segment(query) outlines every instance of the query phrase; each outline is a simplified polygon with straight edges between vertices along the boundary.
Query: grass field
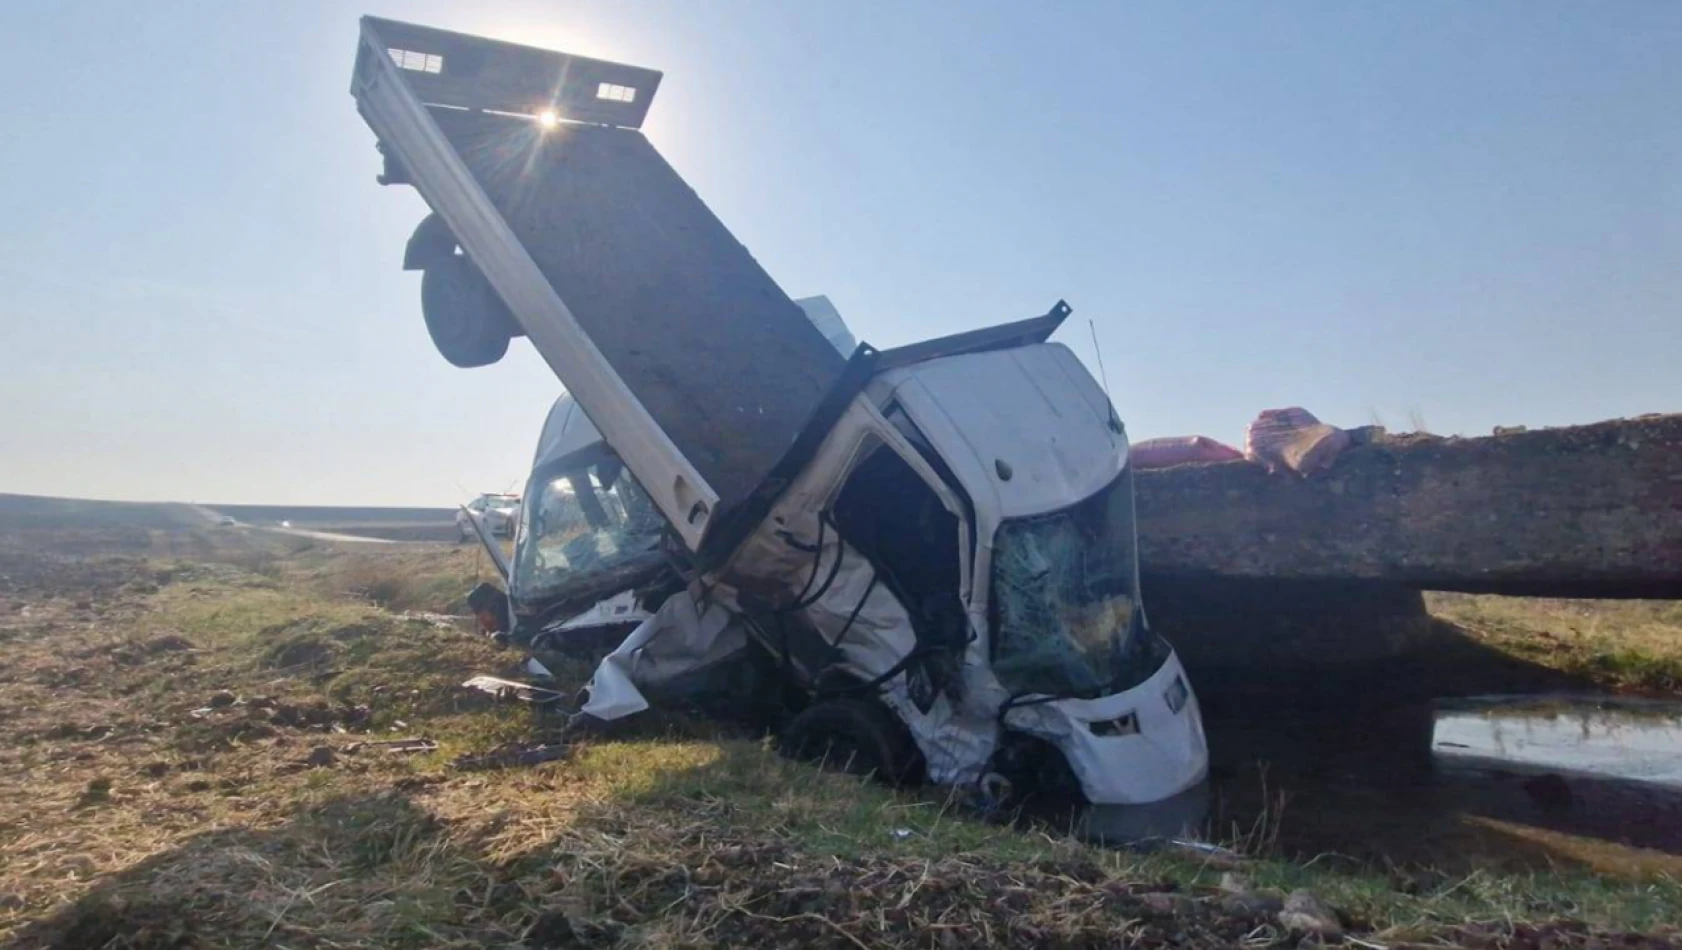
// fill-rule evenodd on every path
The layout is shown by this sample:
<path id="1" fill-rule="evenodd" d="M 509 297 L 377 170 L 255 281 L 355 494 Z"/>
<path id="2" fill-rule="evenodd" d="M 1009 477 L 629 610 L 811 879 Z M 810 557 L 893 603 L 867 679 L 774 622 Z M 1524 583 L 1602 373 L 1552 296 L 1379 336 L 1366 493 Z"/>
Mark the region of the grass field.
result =
<path id="1" fill-rule="evenodd" d="M 1632 601 L 1586 601 L 1502 598 L 1452 594 L 1433 594 L 1427 599 L 1433 614 L 1467 631 L 1486 644 L 1521 659 L 1582 676 L 1616 689 L 1667 694 L 1682 692 L 1682 602 Z"/>
<path id="2" fill-rule="evenodd" d="M 1682 908 L 1676 855 L 1627 849 L 1607 861 L 1593 842 L 1466 816 L 1483 840 L 1514 843 L 1426 863 L 1303 851 L 1290 844 L 1298 807 L 1283 800 L 1217 836 L 1246 853 L 1242 866 L 1081 846 L 1049 826 L 986 824 L 931 788 L 899 792 L 778 759 L 762 737 L 669 715 L 619 739 L 578 743 L 564 760 L 501 768 L 496 753 L 553 740 L 557 722 L 456 686 L 471 672 L 511 672 L 521 657 L 494 647 L 452 616 L 479 570 L 473 549 L 433 546 L 345 550 L 301 539 L 209 530 L 159 536 L 140 526 L 109 556 L 87 556 L 94 537 L 16 530 L 0 540 L 0 942 L 19 948 L 810 946 L 826 947 L 1109 946 L 1295 946 L 1302 937 L 1280 922 L 1272 890 L 1311 889 L 1363 945 L 1670 946 Z M 1446 597 L 1434 609 L 1497 648 L 1568 666 L 1609 686 L 1672 689 L 1682 628 L 1676 613 L 1642 604 L 1605 607 Z M 379 741 L 429 738 L 434 751 L 390 752 Z"/>

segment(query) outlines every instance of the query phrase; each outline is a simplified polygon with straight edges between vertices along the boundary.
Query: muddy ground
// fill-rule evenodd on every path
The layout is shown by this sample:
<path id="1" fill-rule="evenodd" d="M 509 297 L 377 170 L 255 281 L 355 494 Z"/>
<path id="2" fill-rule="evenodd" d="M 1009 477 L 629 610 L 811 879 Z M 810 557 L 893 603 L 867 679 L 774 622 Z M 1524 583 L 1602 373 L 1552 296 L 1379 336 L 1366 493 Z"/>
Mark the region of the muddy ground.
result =
<path id="1" fill-rule="evenodd" d="M 522 766 L 516 753 L 556 741 L 556 720 L 457 686 L 471 672 L 513 673 L 520 658 L 472 634 L 459 600 L 482 567 L 469 547 L 395 545 L 355 549 L 249 531 L 127 523 L 64 530 L 0 523 L 0 910 L 0 944 L 7 947 L 800 946 L 862 947 L 1295 945 L 1325 940 L 1384 946 L 1673 946 L 1682 912 L 1682 842 L 1664 832 L 1682 822 L 1622 797 L 1628 788 L 1577 785 L 1574 808 L 1550 811 L 1514 777 L 1455 786 L 1415 770 L 1421 724 L 1412 706 L 1360 717 L 1314 706 L 1297 683 L 1264 708 L 1210 703 L 1217 760 L 1210 836 L 1240 853 L 1216 858 L 1095 848 L 1069 839 L 1056 815 L 1027 815 L 1014 825 L 983 822 L 933 788 L 897 792 L 775 758 L 761 737 L 670 715 L 610 741 L 578 742 L 557 760 Z M 1515 656 L 1519 623 L 1504 605 L 1457 600 L 1442 611 L 1463 621 L 1453 629 L 1508 676 L 1563 676 L 1590 689 L 1651 685 L 1627 663 L 1596 671 L 1593 651 L 1618 639 L 1607 623 L 1545 623 L 1567 649 Z M 1660 626 L 1646 626 L 1622 649 L 1658 651 Z M 1411 677 L 1444 665 L 1418 660 Z"/>

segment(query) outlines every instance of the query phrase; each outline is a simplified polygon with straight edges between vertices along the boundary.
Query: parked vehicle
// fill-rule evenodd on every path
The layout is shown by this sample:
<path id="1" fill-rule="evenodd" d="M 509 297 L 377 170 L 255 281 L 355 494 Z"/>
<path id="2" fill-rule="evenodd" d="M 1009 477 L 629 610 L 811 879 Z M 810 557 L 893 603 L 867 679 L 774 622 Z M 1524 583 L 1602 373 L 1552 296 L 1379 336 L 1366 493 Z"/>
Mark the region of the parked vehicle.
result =
<path id="1" fill-rule="evenodd" d="M 480 495 L 457 511 L 455 518 L 459 539 L 465 542 L 477 536 L 470 522 L 471 517 L 477 517 L 494 536 L 511 537 L 519 517 L 521 496 L 509 494 L 488 494 Z"/>

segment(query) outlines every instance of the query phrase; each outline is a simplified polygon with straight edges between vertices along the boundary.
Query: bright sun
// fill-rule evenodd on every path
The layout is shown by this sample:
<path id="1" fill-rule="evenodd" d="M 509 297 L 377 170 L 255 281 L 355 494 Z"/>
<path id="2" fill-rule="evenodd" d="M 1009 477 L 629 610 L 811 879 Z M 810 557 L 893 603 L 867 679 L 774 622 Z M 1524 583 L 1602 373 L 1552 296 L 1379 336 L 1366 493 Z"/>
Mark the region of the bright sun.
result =
<path id="1" fill-rule="evenodd" d="M 558 125 L 559 117 L 556 112 L 547 110 L 538 114 L 537 119 L 540 125 L 546 129 L 553 128 Z"/>

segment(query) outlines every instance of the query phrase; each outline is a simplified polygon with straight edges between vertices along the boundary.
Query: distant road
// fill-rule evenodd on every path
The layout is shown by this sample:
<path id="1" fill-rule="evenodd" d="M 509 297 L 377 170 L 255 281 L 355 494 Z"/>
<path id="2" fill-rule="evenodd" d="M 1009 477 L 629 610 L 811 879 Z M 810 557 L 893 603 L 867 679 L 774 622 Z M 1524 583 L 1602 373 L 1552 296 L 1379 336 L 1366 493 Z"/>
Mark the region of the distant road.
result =
<path id="1" fill-rule="evenodd" d="M 399 543 L 392 539 L 376 537 L 275 526 L 247 525 L 242 524 L 240 526 L 248 529 L 300 537 L 323 541 L 345 543 L 388 544 Z"/>
<path id="2" fill-rule="evenodd" d="M 455 509 L 363 506 L 304 506 L 217 504 L 204 504 L 203 507 L 246 523 L 261 524 L 289 521 L 295 524 L 368 524 L 398 523 L 405 524 L 453 524 Z"/>
<path id="3" fill-rule="evenodd" d="M 320 540 L 367 542 L 453 542 L 459 540 L 453 509 L 408 507 L 229 505 L 165 502 L 120 502 L 8 494 L 0 493 L 0 531 L 45 529 L 60 530 L 105 530 L 120 528 L 142 539 L 147 531 L 173 533 L 188 532 L 214 526 L 229 518 L 242 527 L 295 534 Z"/>
<path id="4" fill-rule="evenodd" d="M 455 509 L 361 506 L 210 505 L 198 506 L 211 512 L 214 518 L 231 517 L 242 526 L 289 533 L 321 540 L 399 542 L 452 542 L 460 537 L 454 522 Z"/>

